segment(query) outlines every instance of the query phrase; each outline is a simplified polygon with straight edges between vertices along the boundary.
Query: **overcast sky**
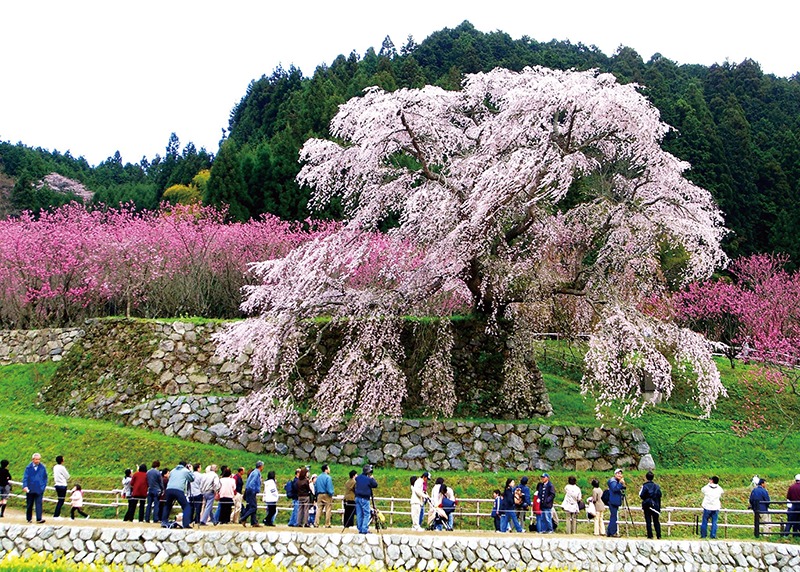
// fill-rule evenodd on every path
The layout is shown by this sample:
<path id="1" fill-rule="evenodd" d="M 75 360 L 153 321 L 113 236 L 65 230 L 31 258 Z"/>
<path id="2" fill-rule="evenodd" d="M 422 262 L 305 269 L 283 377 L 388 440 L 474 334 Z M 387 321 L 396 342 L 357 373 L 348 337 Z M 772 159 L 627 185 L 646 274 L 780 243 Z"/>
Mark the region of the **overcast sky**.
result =
<path id="1" fill-rule="evenodd" d="M 610 56 L 621 45 L 633 47 L 646 61 L 656 52 L 680 64 L 738 63 L 748 57 L 758 61 L 765 72 L 788 77 L 800 70 L 797 45 L 800 5 L 796 0 L 728 1 L 703 0 L 660 2 L 625 0 L 525 0 L 457 1 L 441 0 L 361 1 L 351 0 L 329 1 L 111 0 L 9 0 L 0 4 L 0 140 L 82 155 L 94 166 L 119 150 L 125 163 L 163 153 L 171 132 L 177 133 L 183 147 L 188 141 L 215 153 L 232 108 L 241 99 L 250 81 L 271 73 L 278 65 L 298 67 L 309 77 L 317 66 L 354 50 L 361 56 L 371 46 L 378 50 L 387 34 L 399 49 L 410 34 L 419 43 L 433 32 L 469 20 L 480 32 L 504 31 L 516 39 L 526 35 L 538 41 L 563 40 L 596 46 Z"/>

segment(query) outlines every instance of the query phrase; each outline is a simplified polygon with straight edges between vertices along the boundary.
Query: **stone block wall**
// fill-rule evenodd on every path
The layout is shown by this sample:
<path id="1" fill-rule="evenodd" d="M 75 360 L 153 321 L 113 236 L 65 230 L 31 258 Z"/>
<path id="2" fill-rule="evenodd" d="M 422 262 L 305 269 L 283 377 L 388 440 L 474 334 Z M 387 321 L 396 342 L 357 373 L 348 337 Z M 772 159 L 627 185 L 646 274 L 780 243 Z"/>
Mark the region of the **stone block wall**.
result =
<path id="1" fill-rule="evenodd" d="M 397 568 L 425 570 L 440 569 L 450 572 L 493 568 L 499 571 L 556 567 L 597 572 L 649 572 L 655 570 L 690 572 L 776 572 L 800 569 L 800 546 L 762 542 L 690 541 L 579 538 L 527 535 L 466 536 L 447 534 L 343 534 L 319 532 L 284 532 L 172 530 L 131 526 L 125 529 L 65 526 L 0 526 L 0 556 L 44 553 L 88 564 L 100 561 L 117 564 L 128 570 L 140 570 L 146 566 L 156 567 L 166 563 L 177 565 L 187 562 L 223 567 L 232 562 L 245 562 L 249 566 L 268 560 L 292 570 L 302 567 L 321 568 L 332 565 L 366 566 L 374 570 Z"/>
<path id="2" fill-rule="evenodd" d="M 83 336 L 84 330 L 80 328 L 53 328 L 37 330 L 0 330 L 0 365 L 6 365 L 16 363 L 38 363 L 48 361 L 60 361 L 64 355 L 71 349 L 77 339 Z"/>
<path id="3" fill-rule="evenodd" d="M 337 434 L 345 427 L 326 433 L 321 432 L 312 418 L 302 418 L 273 434 L 261 435 L 257 428 L 251 427 L 243 431 L 234 430 L 228 420 L 236 410 L 238 398 L 213 396 L 176 396 L 154 400 L 120 412 L 120 421 L 188 439 L 263 454 L 289 455 L 301 461 L 359 466 L 367 463 L 404 469 L 499 471 L 551 470 L 556 467 L 579 471 L 605 472 L 616 466 L 628 468 L 652 468 L 650 448 L 642 432 L 636 429 L 567 427 L 518 423 L 419 420 L 383 421 L 377 428 L 367 431 L 359 442 L 342 444 Z"/>

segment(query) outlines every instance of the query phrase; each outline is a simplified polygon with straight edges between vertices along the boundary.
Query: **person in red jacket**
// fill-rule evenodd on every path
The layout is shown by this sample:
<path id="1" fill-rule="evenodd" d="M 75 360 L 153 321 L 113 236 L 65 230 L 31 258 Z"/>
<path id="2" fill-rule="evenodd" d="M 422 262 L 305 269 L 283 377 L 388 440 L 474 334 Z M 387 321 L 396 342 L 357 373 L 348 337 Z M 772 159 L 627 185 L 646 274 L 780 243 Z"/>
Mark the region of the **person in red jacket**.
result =
<path id="1" fill-rule="evenodd" d="M 123 520 L 133 522 L 137 502 L 139 506 L 138 522 L 144 522 L 144 512 L 148 491 L 147 472 L 147 468 L 145 464 L 140 464 L 137 471 L 132 475 L 130 484 L 131 488 L 131 494 L 128 500 L 128 508 Z"/>

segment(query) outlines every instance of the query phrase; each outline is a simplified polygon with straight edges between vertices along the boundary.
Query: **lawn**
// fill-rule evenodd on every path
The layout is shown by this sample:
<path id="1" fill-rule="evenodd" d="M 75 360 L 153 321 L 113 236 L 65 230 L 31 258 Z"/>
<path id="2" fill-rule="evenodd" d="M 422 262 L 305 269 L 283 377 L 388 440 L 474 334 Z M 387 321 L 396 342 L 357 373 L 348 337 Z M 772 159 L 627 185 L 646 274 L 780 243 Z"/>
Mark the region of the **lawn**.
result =
<path id="1" fill-rule="evenodd" d="M 117 488 L 125 468 L 159 459 L 163 466 L 172 466 L 182 459 L 209 464 L 252 467 L 257 459 L 264 459 L 267 470 L 275 470 L 281 483 L 290 477 L 298 463 L 289 457 L 256 455 L 243 451 L 196 443 L 106 421 L 56 416 L 43 413 L 36 406 L 36 394 L 56 370 L 55 364 L 0 366 L 0 457 L 9 459 L 11 474 L 18 480 L 33 451 L 41 453 L 48 467 L 58 453 L 64 455 L 74 482 L 81 482 L 85 488 Z M 748 368 L 738 366 L 734 371 L 722 360 L 718 363 L 731 397 L 721 403 L 708 420 L 700 419 L 684 393 L 677 391 L 672 400 L 648 411 L 632 423 L 645 433 L 657 465 L 657 479 L 664 491 L 664 504 L 671 506 L 698 506 L 701 499 L 699 491 L 711 473 L 718 474 L 726 491 L 724 507 L 745 509 L 752 474 L 765 477 L 774 498 L 781 498 L 795 473 L 800 472 L 800 434 L 763 430 L 738 438 L 731 429 L 741 394 L 740 377 Z M 546 424 L 597 424 L 592 398 L 580 395 L 579 370 L 575 364 L 554 361 L 552 354 L 541 364 L 555 414 Z M 489 498 L 493 489 L 500 488 L 506 477 L 520 475 L 453 471 L 444 475 L 460 498 Z M 376 472 L 380 496 L 408 497 L 409 471 L 380 467 Z M 332 473 L 337 493 L 341 493 L 350 466 L 332 465 Z M 578 484 L 586 494 L 592 478 L 607 479 L 610 475 L 578 474 Z M 636 493 L 644 479 L 640 472 L 632 471 L 626 477 L 631 491 Z M 562 493 L 568 472 L 556 470 L 551 472 L 558 492 Z"/>

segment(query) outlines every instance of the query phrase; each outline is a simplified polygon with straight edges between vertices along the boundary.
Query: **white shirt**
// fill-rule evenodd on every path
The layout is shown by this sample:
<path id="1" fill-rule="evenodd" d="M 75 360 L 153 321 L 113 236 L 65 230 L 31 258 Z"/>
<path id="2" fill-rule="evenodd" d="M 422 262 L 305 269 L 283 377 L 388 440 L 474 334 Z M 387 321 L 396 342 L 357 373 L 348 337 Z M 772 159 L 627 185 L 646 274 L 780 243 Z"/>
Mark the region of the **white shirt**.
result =
<path id="1" fill-rule="evenodd" d="M 720 499 L 724 491 L 718 484 L 710 483 L 701 488 L 701 492 L 703 493 L 704 497 L 701 507 L 707 510 L 717 511 L 721 509 L 721 501 Z"/>
<path id="2" fill-rule="evenodd" d="M 53 466 L 54 486 L 67 486 L 67 482 L 70 477 L 69 473 L 63 464 L 57 464 Z"/>

